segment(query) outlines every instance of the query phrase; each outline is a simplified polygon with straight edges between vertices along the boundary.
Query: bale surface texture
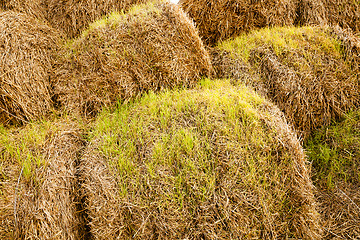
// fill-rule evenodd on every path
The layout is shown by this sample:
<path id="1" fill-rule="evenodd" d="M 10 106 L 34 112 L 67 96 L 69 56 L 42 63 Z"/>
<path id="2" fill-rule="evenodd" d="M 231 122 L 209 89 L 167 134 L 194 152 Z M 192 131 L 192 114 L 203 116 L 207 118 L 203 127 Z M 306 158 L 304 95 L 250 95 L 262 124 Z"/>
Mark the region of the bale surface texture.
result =
<path id="1" fill-rule="evenodd" d="M 50 90 L 50 76 L 54 59 L 54 53 L 57 49 L 59 38 L 55 30 L 24 14 L 11 11 L 0 12 L 0 115 L 0 123 L 6 124 L 14 121 L 21 122 L 38 119 L 42 117 L 51 109 L 52 103 Z"/>
<path id="2" fill-rule="evenodd" d="M 350 28 L 356 32 L 360 32 L 360 2 L 356 0 L 322 0 L 325 8 L 325 13 L 329 23 L 333 25 L 338 25 L 343 28 Z"/>
<path id="3" fill-rule="evenodd" d="M 262 29 L 219 44 L 213 64 L 220 77 L 237 77 L 239 81 L 251 85 L 268 97 L 284 112 L 288 120 L 305 138 L 314 129 L 331 123 L 331 119 L 338 119 L 349 110 L 359 105 L 360 80 L 359 69 L 359 39 L 350 33 L 337 28 L 304 27 L 300 28 L 287 27 L 283 28 Z"/>
<path id="4" fill-rule="evenodd" d="M 89 24 L 97 20 L 105 15 L 115 11 L 119 12 L 128 10 L 132 5 L 140 4 L 148 1 L 146 0 L 43 0 L 46 2 L 47 12 L 46 17 L 49 22 L 53 27 L 57 29 L 61 29 L 68 37 L 72 38 L 80 35 L 81 31 L 87 28 Z"/>
<path id="5" fill-rule="evenodd" d="M 81 175 L 84 179 L 83 192 L 89 220 L 90 231 L 96 239 L 190 239 L 285 239 L 289 237 L 305 239 L 318 239 L 320 232 L 312 187 L 303 150 L 299 142 L 277 108 L 244 86 L 233 87 L 228 81 L 216 81 L 204 80 L 198 89 L 190 90 L 166 91 L 158 95 L 151 93 L 129 106 L 123 105 L 113 112 L 103 112 L 96 121 L 95 128 L 90 139 L 91 143 L 82 158 Z"/>
<path id="6" fill-rule="evenodd" d="M 77 159 L 83 145 L 80 135 L 80 131 L 74 124 L 65 122 L 59 123 L 50 122 L 42 124 L 28 124 L 25 128 L 17 130 L 6 129 L 0 128 L 0 172 L 1 176 L 0 187 L 0 239 L 84 239 L 86 233 L 79 200 L 77 193 L 78 184 L 76 176 L 77 172 Z"/>
<path id="7" fill-rule="evenodd" d="M 40 19 L 44 19 L 45 17 L 46 4 L 44 1 L 46 0 L 0 0 L 0 12 L 3 11 L 8 11 L 8 10 L 27 14 L 32 17 L 34 17 Z"/>
<path id="8" fill-rule="evenodd" d="M 67 111 L 81 112 L 87 116 L 96 113 L 104 106 L 109 106 L 118 100 L 122 102 L 150 90 L 154 91 L 177 86 L 183 86 L 188 87 L 193 86 L 200 80 L 201 76 L 206 75 L 210 72 L 211 66 L 210 58 L 201 41 L 193 24 L 187 17 L 185 13 L 175 5 L 168 3 L 150 3 L 132 9 L 128 14 L 112 14 L 101 20 L 92 24 L 84 34 L 73 42 L 64 50 L 62 68 L 58 69 L 55 93 L 58 95 L 58 99 Z"/>
<path id="9" fill-rule="evenodd" d="M 358 239 L 360 236 L 360 172 L 360 110 L 349 112 L 340 122 L 333 123 L 330 127 L 324 127 L 316 132 L 305 144 L 309 158 L 313 163 L 313 180 L 318 190 L 316 195 L 320 206 L 320 210 L 322 218 L 322 225 L 327 229 L 325 236 L 328 240 L 335 235 L 345 239 Z"/>

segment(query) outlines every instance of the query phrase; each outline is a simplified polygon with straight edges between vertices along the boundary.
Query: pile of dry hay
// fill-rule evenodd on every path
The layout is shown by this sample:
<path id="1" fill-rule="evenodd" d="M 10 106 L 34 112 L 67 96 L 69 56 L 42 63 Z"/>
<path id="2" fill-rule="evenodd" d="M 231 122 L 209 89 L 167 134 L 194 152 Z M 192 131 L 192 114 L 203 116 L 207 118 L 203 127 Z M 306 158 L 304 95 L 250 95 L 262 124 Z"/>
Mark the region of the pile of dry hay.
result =
<path id="1" fill-rule="evenodd" d="M 360 138 L 360 111 L 358 110 L 345 115 L 347 116 L 341 121 L 333 124 L 329 127 L 325 127 L 317 131 L 305 144 L 309 156 L 309 160 L 313 162 L 313 178 L 317 188 L 317 199 L 320 204 L 320 210 L 323 222 L 322 224 L 326 230 L 326 238 L 329 239 L 335 235 L 344 239 L 358 239 L 360 235 Z"/>
<path id="2" fill-rule="evenodd" d="M 122 11 L 127 10 L 133 5 L 143 3 L 148 1 L 146 0 L 90 0 L 45 0 L 47 7 L 47 15 L 46 17 L 49 22 L 54 28 L 63 30 L 63 32 L 67 34 L 68 37 L 72 37 L 79 36 L 82 30 L 83 30 L 89 26 L 89 24 L 97 20 L 104 15 L 108 14 L 114 11 Z"/>
<path id="3" fill-rule="evenodd" d="M 58 50 L 59 36 L 55 30 L 24 14 L 11 11 L 0 12 L 0 113 L 0 123 L 6 124 L 12 122 L 20 122 L 39 119 L 43 116 L 50 110 L 52 105 L 50 83 L 49 79 L 51 74 L 54 61 L 54 53 Z"/>
<path id="4" fill-rule="evenodd" d="M 311 182 L 302 147 L 277 108 L 244 86 L 232 87 L 228 81 L 214 81 L 204 80 L 201 89 L 173 91 L 165 91 L 157 95 L 152 93 L 130 106 L 121 106 L 113 113 L 104 112 L 98 119 L 90 143 L 81 160 L 81 175 L 83 179 L 83 194 L 89 218 L 90 232 L 95 239 L 241 239 L 283 239 L 290 237 L 305 239 L 319 239 L 320 233 Z"/>
<path id="5" fill-rule="evenodd" d="M 285 114 L 288 120 L 306 137 L 313 129 L 330 124 L 331 119 L 337 119 L 349 110 L 359 105 L 360 93 L 359 59 L 358 54 L 360 47 L 358 39 L 348 31 L 343 31 L 338 28 L 303 27 L 303 28 L 286 27 L 286 28 L 263 29 L 258 31 L 254 31 L 249 34 L 240 36 L 234 40 L 222 42 L 216 50 L 217 54 L 213 64 L 219 76 L 237 78 L 241 81 L 253 86 L 277 104 Z"/>
<path id="6" fill-rule="evenodd" d="M 0 225 L 0 239 L 83 239 L 86 233 L 77 191 L 79 184 L 76 177 L 77 171 L 76 167 L 78 155 L 83 146 L 80 130 L 72 123 L 64 122 L 50 122 L 43 124 L 30 124 L 19 130 L 0 129 Z"/>
<path id="7" fill-rule="evenodd" d="M 112 14 L 101 20 L 92 24 L 88 30 L 79 38 L 73 41 L 61 54 L 63 59 L 62 68 L 58 70 L 55 92 L 65 109 L 90 115 L 96 113 L 104 106 L 109 106 L 118 100 L 123 101 L 150 90 L 154 91 L 169 87 L 182 86 L 194 86 L 201 77 L 210 73 L 211 67 L 210 58 L 201 41 L 193 24 L 187 17 L 185 13 L 175 5 L 168 3 L 150 3 L 133 9 L 127 14 Z"/>

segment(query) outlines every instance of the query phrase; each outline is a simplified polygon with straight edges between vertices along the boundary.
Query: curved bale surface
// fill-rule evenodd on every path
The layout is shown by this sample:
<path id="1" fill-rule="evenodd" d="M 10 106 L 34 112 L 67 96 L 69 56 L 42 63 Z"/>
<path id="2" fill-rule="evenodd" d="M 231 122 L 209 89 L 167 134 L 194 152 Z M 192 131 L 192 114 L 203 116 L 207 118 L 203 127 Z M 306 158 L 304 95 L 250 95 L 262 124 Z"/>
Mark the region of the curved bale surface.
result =
<path id="1" fill-rule="evenodd" d="M 0 12 L 3 11 L 9 11 L 7 10 L 24 13 L 36 18 L 41 19 L 45 19 L 46 4 L 45 4 L 44 0 L 0 0 Z"/>
<path id="2" fill-rule="evenodd" d="M 128 10 L 132 5 L 148 2 L 145 0 L 90 0 L 45 0 L 47 8 L 47 13 L 46 17 L 49 22 L 53 27 L 57 29 L 61 29 L 68 37 L 72 38 L 80 35 L 81 31 L 88 27 L 90 23 L 91 23 L 105 15 L 115 11 L 119 12 Z"/>
<path id="3" fill-rule="evenodd" d="M 77 158 L 83 146 L 80 130 L 73 123 L 63 122 L 58 123 L 50 122 L 28 124 L 24 128 L 15 130 L 0 128 L 0 239 L 84 239 L 86 232 L 81 209 L 79 205 L 78 184 L 76 176 L 77 172 Z"/>
<path id="4" fill-rule="evenodd" d="M 253 86 L 273 101 L 285 114 L 289 122 L 305 137 L 313 130 L 324 125 L 329 125 L 332 119 L 339 119 L 345 112 L 359 105 L 360 97 L 360 83 L 358 51 L 360 47 L 358 39 L 349 32 L 319 27 L 304 27 L 300 28 L 290 27 L 283 28 L 263 29 L 239 37 L 233 40 L 223 42 L 216 48 L 217 54 L 213 64 L 220 77 L 237 77 L 240 82 L 244 82 Z"/>
<path id="5" fill-rule="evenodd" d="M 150 4 L 135 7 L 127 14 L 113 14 L 91 25 L 89 29 L 79 38 L 75 40 L 65 50 L 62 66 L 59 70 L 55 89 L 58 99 L 67 111 L 81 112 L 86 115 L 96 114 L 103 106 L 109 106 L 118 100 L 124 101 L 150 90 L 156 91 L 165 88 L 179 86 L 194 86 L 203 75 L 208 75 L 211 69 L 211 60 L 201 41 L 193 24 L 182 11 L 176 5 L 168 3 L 148 3 Z"/>
<path id="6" fill-rule="evenodd" d="M 45 115 L 52 107 L 50 79 L 49 80 L 54 60 L 54 52 L 58 51 L 59 37 L 55 30 L 24 14 L 11 11 L 0 12 L 0 107 L 0 123 L 7 124 L 13 122 L 22 122 L 39 119 Z"/>
<path id="7" fill-rule="evenodd" d="M 243 32 L 246 32 L 255 28 L 262 28 L 268 26 L 277 26 L 292 25 L 296 16 L 297 5 L 295 0 L 264 0 L 260 1 L 244 0 L 224 0 L 220 1 L 208 0 L 181 0 L 180 4 L 186 13 L 187 12 L 191 18 L 193 18 L 199 30 L 199 33 L 205 43 L 212 45 L 219 41 L 227 39 L 238 35 Z"/>
<path id="8" fill-rule="evenodd" d="M 90 232 L 95 239 L 242 239 L 284 239 L 288 237 L 307 239 L 319 239 L 321 230 L 318 225 L 318 215 L 316 211 L 312 185 L 310 180 L 303 150 L 299 142 L 277 108 L 244 86 L 233 87 L 228 81 L 217 81 L 203 80 L 201 88 L 193 90 L 164 91 L 158 95 L 151 93 L 130 105 L 121 105 L 114 113 L 104 111 L 96 121 L 95 128 L 90 140 L 91 143 L 82 158 L 80 167 L 83 180 L 83 196 L 89 219 Z"/>
<path id="9" fill-rule="evenodd" d="M 315 132 L 313 136 L 307 141 L 305 145 L 310 160 L 313 164 L 313 168 L 314 172 L 313 179 L 318 190 L 316 195 L 319 203 L 323 226 L 327 229 L 325 237 L 329 240 L 335 233 L 338 237 L 346 239 L 357 239 L 360 235 L 360 170 L 360 110 L 348 113 L 341 121 L 333 123 L 331 126 L 323 128 Z"/>

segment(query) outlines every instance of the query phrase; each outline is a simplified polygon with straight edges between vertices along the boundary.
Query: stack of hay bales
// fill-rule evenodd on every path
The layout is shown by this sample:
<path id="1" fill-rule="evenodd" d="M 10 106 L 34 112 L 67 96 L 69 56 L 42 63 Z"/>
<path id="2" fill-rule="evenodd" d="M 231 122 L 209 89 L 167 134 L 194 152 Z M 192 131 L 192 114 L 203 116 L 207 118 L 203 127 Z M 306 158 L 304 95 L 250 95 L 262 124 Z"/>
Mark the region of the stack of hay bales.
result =
<path id="1" fill-rule="evenodd" d="M 57 75 L 55 92 L 65 109 L 90 115 L 96 113 L 104 106 L 109 106 L 118 100 L 124 101 L 150 90 L 154 91 L 169 87 L 184 86 L 194 86 L 203 75 L 208 75 L 211 69 L 211 60 L 201 41 L 193 24 L 182 10 L 175 5 L 166 2 L 162 3 L 152 3 L 134 8 L 127 14 L 112 14 L 92 24 L 89 29 L 76 39 L 61 53 L 63 61 Z"/>
<path id="2" fill-rule="evenodd" d="M 335 123 L 328 127 L 324 127 L 316 132 L 305 144 L 309 156 L 309 160 L 313 162 L 314 182 L 318 190 L 316 195 L 319 202 L 323 225 L 327 230 L 325 238 L 331 238 L 335 233 L 339 238 L 350 239 L 357 239 L 360 235 L 360 171 L 360 111 L 358 110 L 345 115 L 347 116 L 339 122 Z"/>
<path id="3" fill-rule="evenodd" d="M 226 0 L 220 1 L 210 0 L 183 0 L 179 2 L 186 13 L 187 12 L 194 20 L 199 30 L 199 33 L 205 43 L 212 45 L 219 41 L 239 35 L 242 32 L 246 32 L 255 28 L 260 28 L 268 26 L 277 26 L 292 25 L 296 16 L 297 5 L 296 4 L 296 0 L 264 0 L 260 1 L 244 0 Z"/>
<path id="4" fill-rule="evenodd" d="M 62 122 L 49 122 L 42 124 L 28 124 L 25 128 L 18 130 L 0 129 L 0 155 L 1 163 L 0 172 L 1 176 L 0 187 L 0 239 L 83 239 L 86 234 L 80 203 L 77 192 L 78 184 L 76 176 L 77 172 L 76 168 L 78 155 L 82 148 L 81 132 L 74 123 Z"/>
<path id="5" fill-rule="evenodd" d="M 319 239 L 321 230 L 318 224 L 318 216 L 316 212 L 312 186 L 306 165 L 304 152 L 299 142 L 277 108 L 244 86 L 233 87 L 228 81 L 216 81 L 204 80 L 201 88 L 192 90 L 166 91 L 156 95 L 152 93 L 145 96 L 131 106 L 121 106 L 113 113 L 104 112 L 98 119 L 87 149 L 81 160 L 81 175 L 84 179 L 83 192 L 88 214 L 91 234 L 96 239 L 269 239 L 286 239 L 290 237 L 300 239 Z"/>
<path id="6" fill-rule="evenodd" d="M 61 29 L 67 36 L 72 38 L 80 35 L 81 31 L 88 27 L 90 23 L 100 18 L 105 15 L 114 11 L 126 11 L 133 5 L 147 2 L 147 0 L 90 0 L 45 0 L 47 7 L 47 13 L 46 17 L 49 22 L 53 27 L 57 29 Z"/>
<path id="7" fill-rule="evenodd" d="M 10 122 L 20 122 L 36 120 L 42 117 L 51 109 L 52 103 L 50 89 L 50 78 L 54 61 L 54 54 L 58 49 L 60 38 L 55 30 L 24 14 L 11 11 L 0 12 L 0 118 L 0 123 L 6 124 Z"/>
<path id="8" fill-rule="evenodd" d="M 346 51 L 349 47 L 353 49 L 357 48 L 357 41 L 351 41 L 346 44 L 338 39 L 330 28 L 306 27 L 299 28 L 287 27 L 285 28 L 262 29 L 220 44 L 217 50 L 229 53 L 220 55 L 225 58 L 217 57 L 217 62 L 213 63 L 219 71 L 221 77 L 233 77 L 240 76 L 239 80 L 250 84 L 267 96 L 284 112 L 289 122 L 293 124 L 305 137 L 314 129 L 330 123 L 332 119 L 338 119 L 349 110 L 359 105 L 360 96 L 359 79 L 358 71 L 359 67 L 358 57 L 354 51 Z M 245 71 L 245 73 L 240 74 L 236 71 Z"/>

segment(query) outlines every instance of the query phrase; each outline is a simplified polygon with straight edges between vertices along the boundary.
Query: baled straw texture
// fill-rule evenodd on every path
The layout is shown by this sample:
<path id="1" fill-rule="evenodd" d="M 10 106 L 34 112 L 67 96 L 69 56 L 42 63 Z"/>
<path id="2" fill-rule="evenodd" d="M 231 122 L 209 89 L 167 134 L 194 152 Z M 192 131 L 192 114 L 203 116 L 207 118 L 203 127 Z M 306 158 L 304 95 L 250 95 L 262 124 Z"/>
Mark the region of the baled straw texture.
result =
<path id="1" fill-rule="evenodd" d="M 59 37 L 55 30 L 24 14 L 11 11 L 0 12 L 0 123 L 8 123 L 12 121 L 20 122 L 39 119 L 43 116 L 51 109 L 52 105 L 49 80 L 52 69 L 54 53 L 57 49 Z"/>
<path id="2" fill-rule="evenodd" d="M 289 236 L 304 239 L 319 239 L 320 233 L 311 182 L 305 162 L 304 152 L 299 142 L 277 108 L 243 86 L 233 88 L 228 82 L 220 81 L 210 84 L 208 80 L 204 85 L 204 89 L 164 92 L 159 95 L 150 94 L 130 107 L 122 106 L 115 113 L 101 115 L 97 123 L 91 142 L 81 161 L 81 175 L 84 179 L 83 192 L 88 214 L 91 234 L 96 239 L 285 239 Z"/>
<path id="3" fill-rule="evenodd" d="M 187 12 L 191 18 L 193 18 L 199 30 L 199 33 L 204 42 L 213 46 L 216 42 L 236 36 L 243 32 L 246 32 L 255 28 L 262 28 L 268 26 L 277 26 L 292 25 L 296 16 L 296 10 L 297 6 L 295 0 L 264 0 L 260 1 L 244 0 L 224 0 L 218 1 L 210 0 L 181 0 L 180 3 L 185 12 Z"/>
<path id="4" fill-rule="evenodd" d="M 43 0 L 0 0 L 0 13 L 3 9 L 3 11 L 11 10 L 12 11 L 19 12 L 27 14 L 32 17 L 38 18 L 39 20 L 45 18 L 46 4 Z"/>
<path id="5" fill-rule="evenodd" d="M 332 36 L 340 42 L 341 46 L 344 56 L 345 60 L 349 62 L 354 69 L 356 69 L 360 70 L 360 37 L 355 36 L 353 31 L 350 29 L 342 29 L 342 28 L 338 26 L 334 26 L 332 27 L 327 29 L 327 30 L 331 35 Z"/>
<path id="6" fill-rule="evenodd" d="M 80 35 L 81 31 L 88 27 L 90 23 L 91 23 L 100 18 L 104 15 L 108 14 L 114 11 L 126 11 L 133 5 L 147 2 L 147 0 L 46 0 L 47 4 L 47 18 L 49 22 L 53 27 L 57 29 L 61 29 L 68 37 L 72 38 Z"/>
<path id="7" fill-rule="evenodd" d="M 193 24 L 187 17 L 185 13 L 175 5 L 168 3 L 151 3 L 133 9 L 127 14 L 116 14 L 110 15 L 102 20 L 94 23 L 82 36 L 74 41 L 69 47 L 65 49 L 63 66 L 57 73 L 56 92 L 59 100 L 66 110 L 79 112 L 89 115 L 97 113 L 104 106 L 109 106 L 118 100 L 123 101 L 150 90 L 155 91 L 168 87 L 183 86 L 194 86 L 201 77 L 210 73 L 211 67 L 210 58 L 201 41 Z"/>
<path id="8" fill-rule="evenodd" d="M 272 100 L 285 114 L 288 120 L 306 138 L 311 131 L 324 125 L 329 125 L 332 119 L 338 119 L 349 110 L 359 105 L 359 87 L 358 58 L 353 50 L 345 52 L 346 46 L 334 36 L 328 28 L 311 27 L 295 28 L 285 28 L 265 29 L 253 32 L 248 35 L 244 35 L 232 41 L 225 42 L 218 47 L 230 53 L 218 53 L 214 68 L 225 77 L 235 77 L 240 76 L 240 81 L 250 84 Z M 355 40 L 349 46 L 355 49 Z M 237 71 L 243 71 L 246 75 L 237 73 Z M 219 56 L 224 56 L 223 61 L 219 60 Z"/>
<path id="9" fill-rule="evenodd" d="M 0 187 L 5 189 L 1 198 L 5 200 L 0 207 L 1 215 L 4 211 L 6 218 L 0 228 L 0 236 L 9 239 L 82 239 L 86 235 L 85 224 L 82 217 L 81 206 L 77 192 L 79 182 L 77 178 L 77 159 L 83 145 L 80 135 L 80 130 L 68 123 L 51 123 L 47 125 L 31 124 L 16 132 L 8 130 L 1 133 L 2 153 L 5 170 L 2 170 L 4 182 Z"/>
<path id="10" fill-rule="evenodd" d="M 323 2 L 324 1 L 318 0 L 297 0 L 297 4 L 296 17 L 294 23 L 294 25 L 300 26 L 309 25 L 323 25 L 327 24 L 327 21 L 325 9 Z"/>
<path id="11" fill-rule="evenodd" d="M 323 4 L 325 8 L 326 16 L 330 24 L 334 25 L 338 25 L 343 28 L 350 28 L 356 32 L 360 32 L 360 2 L 356 0 L 322 0 Z"/>

